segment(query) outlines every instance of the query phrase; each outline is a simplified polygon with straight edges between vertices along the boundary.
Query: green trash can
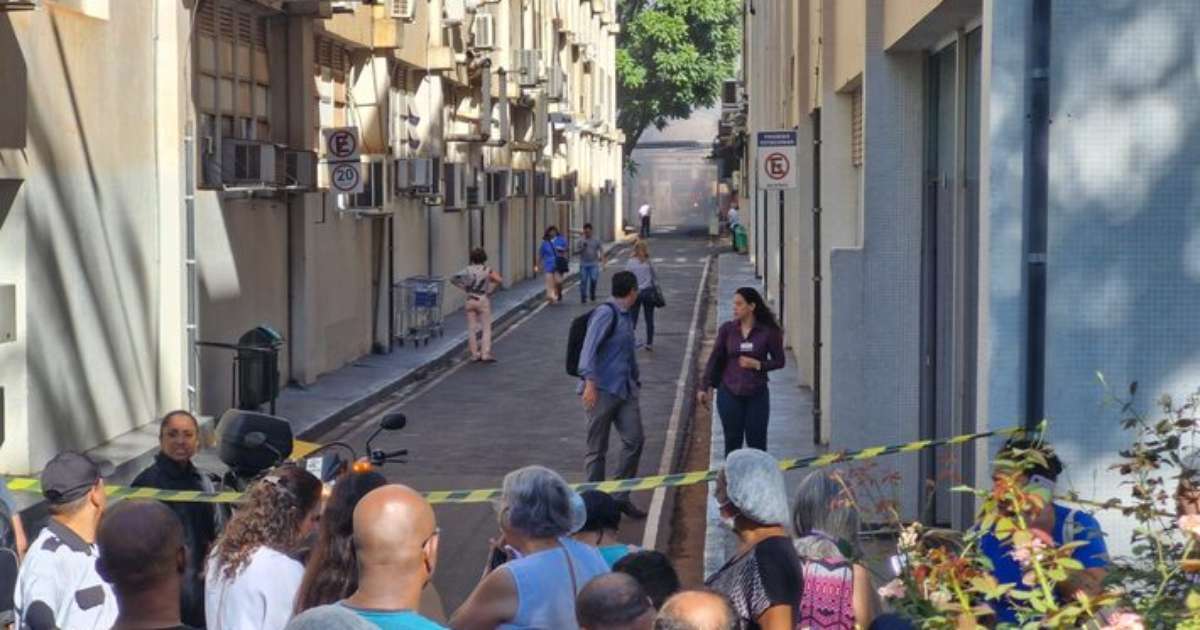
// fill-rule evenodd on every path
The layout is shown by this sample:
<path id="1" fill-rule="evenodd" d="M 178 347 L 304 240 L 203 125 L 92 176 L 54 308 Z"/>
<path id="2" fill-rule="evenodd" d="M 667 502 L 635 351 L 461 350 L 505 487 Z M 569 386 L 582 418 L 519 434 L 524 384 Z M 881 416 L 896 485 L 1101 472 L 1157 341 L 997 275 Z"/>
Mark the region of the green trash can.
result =
<path id="1" fill-rule="evenodd" d="M 748 250 L 748 243 L 747 234 L 743 226 L 737 224 L 733 227 L 732 236 L 734 249 L 739 253 L 746 253 Z"/>

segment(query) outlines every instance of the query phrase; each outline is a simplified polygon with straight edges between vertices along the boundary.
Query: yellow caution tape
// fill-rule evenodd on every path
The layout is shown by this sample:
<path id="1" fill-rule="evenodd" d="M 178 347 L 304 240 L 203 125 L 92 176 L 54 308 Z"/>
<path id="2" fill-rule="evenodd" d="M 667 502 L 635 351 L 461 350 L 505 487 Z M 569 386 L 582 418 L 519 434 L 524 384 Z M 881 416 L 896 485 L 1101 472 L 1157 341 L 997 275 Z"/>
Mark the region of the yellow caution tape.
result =
<path id="1" fill-rule="evenodd" d="M 780 460 L 779 465 L 783 471 L 824 467 L 840 463 L 862 461 L 893 454 L 915 452 L 928 448 L 947 445 L 959 445 L 985 438 L 1019 433 L 1024 430 L 1016 426 L 992 431 L 967 434 L 933 440 L 920 440 L 897 445 L 872 447 L 849 451 L 837 451 L 809 457 Z M 576 491 L 597 490 L 609 493 L 650 490 L 661 487 L 679 487 L 714 481 L 719 470 L 707 470 L 598 482 L 571 484 Z M 170 502 L 230 503 L 240 501 L 243 493 L 233 492 L 206 493 L 197 491 L 182 491 L 105 485 L 106 493 L 111 499 L 154 499 Z M 501 489 L 486 489 L 432 491 L 424 494 L 431 503 L 482 503 L 501 498 Z M 42 492 L 38 479 L 17 477 L 8 479 L 7 487 L 14 491 L 36 493 Z M 312 443 L 297 442 L 293 449 L 293 459 L 300 459 L 320 446 Z"/>

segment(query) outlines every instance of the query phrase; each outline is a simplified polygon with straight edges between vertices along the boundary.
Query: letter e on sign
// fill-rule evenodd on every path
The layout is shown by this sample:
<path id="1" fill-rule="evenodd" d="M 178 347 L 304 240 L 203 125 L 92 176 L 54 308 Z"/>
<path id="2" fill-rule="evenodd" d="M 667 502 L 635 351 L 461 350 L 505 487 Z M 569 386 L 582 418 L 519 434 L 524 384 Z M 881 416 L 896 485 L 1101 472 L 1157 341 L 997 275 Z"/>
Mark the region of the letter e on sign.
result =
<path id="1" fill-rule="evenodd" d="M 322 130 L 325 139 L 326 157 L 327 162 L 358 162 L 360 158 L 360 146 L 358 129 L 354 127 L 345 127 L 343 128 L 330 128 Z"/>

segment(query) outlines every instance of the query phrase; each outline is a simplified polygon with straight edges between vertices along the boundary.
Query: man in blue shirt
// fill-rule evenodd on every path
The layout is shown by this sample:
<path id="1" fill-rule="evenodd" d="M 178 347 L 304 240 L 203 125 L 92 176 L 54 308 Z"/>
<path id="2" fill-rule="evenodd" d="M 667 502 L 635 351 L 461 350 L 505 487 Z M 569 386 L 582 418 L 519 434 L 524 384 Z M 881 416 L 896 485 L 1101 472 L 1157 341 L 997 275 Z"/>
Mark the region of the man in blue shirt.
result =
<path id="1" fill-rule="evenodd" d="M 640 379 L 635 350 L 635 334 L 630 311 L 638 297 L 638 280 L 632 272 L 622 271 L 615 274 L 612 281 L 612 299 L 595 309 L 590 316 L 587 332 L 579 358 L 580 390 L 588 424 L 585 468 L 588 481 L 604 481 L 610 429 L 615 426 L 623 444 L 615 479 L 626 479 L 636 476 L 644 440 L 639 404 Z M 644 518 L 646 513 L 633 504 L 627 492 L 614 494 L 624 513 L 634 518 Z"/>
<path id="2" fill-rule="evenodd" d="M 1034 533 L 1058 546 L 1071 542 L 1085 543 L 1074 550 L 1072 557 L 1083 565 L 1083 570 L 1070 573 L 1067 579 L 1057 584 L 1056 593 L 1063 600 L 1073 598 L 1075 593 L 1082 591 L 1091 596 L 1099 595 L 1109 562 L 1103 533 L 1098 522 L 1091 514 L 1052 502 L 1057 478 L 1064 467 L 1048 444 L 1034 442 L 1023 437 L 1007 441 L 997 455 L 998 464 L 994 475 L 1011 474 L 1011 469 L 1003 466 L 1020 458 L 1018 454 L 1034 450 L 1040 450 L 1046 465 L 1038 463 L 1024 469 L 1017 477 L 1029 490 L 1048 496 L 1045 506 L 1040 510 L 1023 515 Z M 1017 589 L 1026 590 L 1030 588 L 1021 581 L 1025 570 L 1015 556 L 1011 541 L 998 539 L 993 532 L 988 532 L 980 540 L 980 550 L 992 561 L 994 577 L 1002 584 L 1016 584 Z M 995 611 L 997 622 L 1015 623 L 1017 619 L 1009 600 L 1005 599 L 989 602 Z"/>

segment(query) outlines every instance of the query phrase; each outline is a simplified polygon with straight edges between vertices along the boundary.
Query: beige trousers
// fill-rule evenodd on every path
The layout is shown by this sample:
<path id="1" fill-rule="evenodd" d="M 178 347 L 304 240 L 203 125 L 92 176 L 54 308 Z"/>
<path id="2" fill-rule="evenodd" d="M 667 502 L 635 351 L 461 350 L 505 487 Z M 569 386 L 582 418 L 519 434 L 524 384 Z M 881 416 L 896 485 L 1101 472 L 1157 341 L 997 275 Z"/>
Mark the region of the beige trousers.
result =
<path id="1" fill-rule="evenodd" d="M 486 295 L 477 297 L 468 297 L 465 306 L 469 334 L 468 345 L 471 355 L 475 358 L 492 358 L 492 317 L 490 299 Z M 480 352 L 479 343 L 476 338 L 482 328 L 482 347 Z"/>

